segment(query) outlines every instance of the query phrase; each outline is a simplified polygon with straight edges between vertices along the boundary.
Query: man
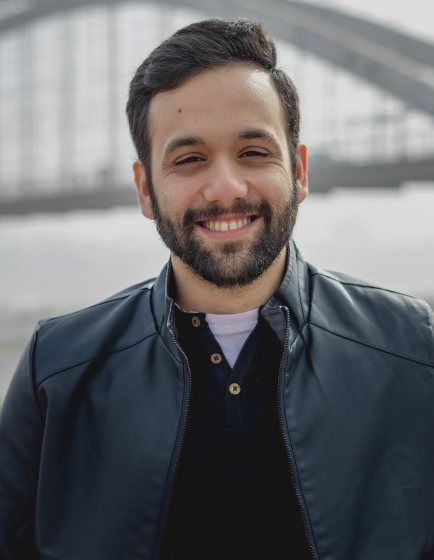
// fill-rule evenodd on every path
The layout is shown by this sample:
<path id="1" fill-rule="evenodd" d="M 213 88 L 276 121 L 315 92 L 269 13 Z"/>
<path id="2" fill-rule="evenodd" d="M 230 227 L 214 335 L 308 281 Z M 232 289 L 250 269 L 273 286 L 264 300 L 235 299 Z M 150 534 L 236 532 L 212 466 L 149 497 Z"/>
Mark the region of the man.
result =
<path id="1" fill-rule="evenodd" d="M 0 432 L 0 553 L 3 560 L 194 559 L 228 559 L 417 560 L 434 557 L 434 345 L 431 313 L 426 303 L 343 276 L 322 272 L 304 262 L 291 239 L 298 206 L 307 195 L 307 152 L 298 139 L 299 115 L 297 95 L 292 81 L 276 66 L 275 48 L 257 23 L 210 20 L 181 29 L 152 52 L 137 71 L 131 83 L 127 114 L 138 157 L 133 173 L 143 214 L 154 221 L 171 254 L 170 261 L 156 281 L 144 282 L 87 309 L 40 323 L 19 365 L 3 407 Z"/>

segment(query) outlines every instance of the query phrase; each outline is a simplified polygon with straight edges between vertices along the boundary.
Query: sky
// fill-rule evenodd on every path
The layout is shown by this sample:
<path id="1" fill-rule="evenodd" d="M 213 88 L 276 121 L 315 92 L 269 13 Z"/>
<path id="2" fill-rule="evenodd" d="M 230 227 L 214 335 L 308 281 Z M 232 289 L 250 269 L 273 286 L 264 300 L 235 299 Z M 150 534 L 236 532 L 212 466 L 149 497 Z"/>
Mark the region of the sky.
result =
<path id="1" fill-rule="evenodd" d="M 434 4 L 428 0 L 377 0 L 373 1 L 343 0 L 316 0 L 315 3 L 330 6 L 335 6 L 349 12 L 375 20 L 408 32 L 416 36 L 419 36 L 434 43 L 434 27 L 433 23 L 434 13 Z"/>

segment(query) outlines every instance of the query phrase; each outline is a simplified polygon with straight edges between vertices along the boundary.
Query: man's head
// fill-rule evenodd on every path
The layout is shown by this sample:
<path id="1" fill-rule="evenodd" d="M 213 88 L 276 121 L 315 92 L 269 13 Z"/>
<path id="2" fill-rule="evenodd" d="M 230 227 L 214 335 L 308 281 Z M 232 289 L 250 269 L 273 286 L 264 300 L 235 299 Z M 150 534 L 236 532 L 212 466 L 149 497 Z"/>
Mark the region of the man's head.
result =
<path id="1" fill-rule="evenodd" d="M 143 213 L 156 220 L 159 233 L 172 252 L 201 277 L 219 286 L 245 285 L 257 278 L 271 265 L 290 237 L 295 221 L 298 206 L 307 191 L 305 146 L 298 146 L 299 124 L 299 105 L 295 86 L 282 70 L 276 68 L 276 47 L 265 35 L 259 24 L 243 21 L 230 22 L 211 20 L 193 24 L 178 31 L 154 50 L 138 69 L 131 83 L 127 111 L 131 133 L 140 160 L 133 167 Z M 224 233 L 226 227 L 238 229 Z"/>
<path id="2" fill-rule="evenodd" d="M 260 24 L 243 20 L 228 21 L 218 20 L 207 20 L 189 25 L 179 30 L 153 50 L 139 67 L 131 81 L 127 106 L 127 113 L 131 134 L 140 160 L 150 176 L 152 146 L 149 133 L 148 112 L 151 99 L 160 92 L 175 89 L 191 77 L 204 71 L 220 66 L 246 62 L 264 71 L 269 75 L 280 98 L 283 110 L 289 150 L 293 167 L 292 171 L 295 175 L 296 150 L 299 138 L 300 113 L 298 95 L 294 84 L 283 70 L 276 67 L 277 60 L 275 45 L 265 34 Z"/>

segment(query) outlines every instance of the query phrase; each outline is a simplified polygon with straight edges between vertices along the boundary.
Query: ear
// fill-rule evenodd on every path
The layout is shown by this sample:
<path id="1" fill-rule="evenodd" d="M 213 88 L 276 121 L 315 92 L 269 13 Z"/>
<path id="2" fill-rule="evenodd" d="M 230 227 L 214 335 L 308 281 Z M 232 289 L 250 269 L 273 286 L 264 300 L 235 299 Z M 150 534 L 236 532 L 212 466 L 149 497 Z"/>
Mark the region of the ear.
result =
<path id="1" fill-rule="evenodd" d="M 141 208 L 142 214 L 153 221 L 154 217 L 150 196 L 148 179 L 143 165 L 140 161 L 136 160 L 133 165 L 134 181 L 137 189 L 138 199 L 139 204 Z"/>
<path id="2" fill-rule="evenodd" d="M 297 190 L 297 201 L 299 204 L 304 201 L 308 194 L 308 159 L 307 148 L 305 144 L 300 144 L 297 148 L 296 180 L 298 189 Z"/>

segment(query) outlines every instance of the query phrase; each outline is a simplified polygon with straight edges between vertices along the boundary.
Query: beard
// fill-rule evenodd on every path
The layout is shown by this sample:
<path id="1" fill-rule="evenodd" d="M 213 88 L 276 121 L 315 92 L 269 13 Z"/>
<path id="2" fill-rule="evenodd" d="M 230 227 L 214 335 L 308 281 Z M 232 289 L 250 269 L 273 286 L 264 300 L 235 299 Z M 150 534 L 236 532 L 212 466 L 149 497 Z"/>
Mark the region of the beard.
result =
<path id="1" fill-rule="evenodd" d="M 169 213 L 164 213 L 151 186 L 150 195 L 157 230 L 162 240 L 172 253 L 181 259 L 196 275 L 220 288 L 242 287 L 251 283 L 257 279 L 271 266 L 291 237 L 296 221 L 298 211 L 297 194 L 297 184 L 293 182 L 290 199 L 283 202 L 279 208 L 274 208 L 266 201 L 254 204 L 239 199 L 229 208 L 225 209 L 218 205 L 213 205 L 200 209 L 188 209 L 181 220 Z M 219 243 L 219 247 L 212 250 L 206 247 L 205 243 L 195 235 L 194 229 L 196 221 L 216 218 L 233 214 L 262 216 L 264 226 L 256 231 L 253 240 L 248 243 L 244 239 Z"/>

